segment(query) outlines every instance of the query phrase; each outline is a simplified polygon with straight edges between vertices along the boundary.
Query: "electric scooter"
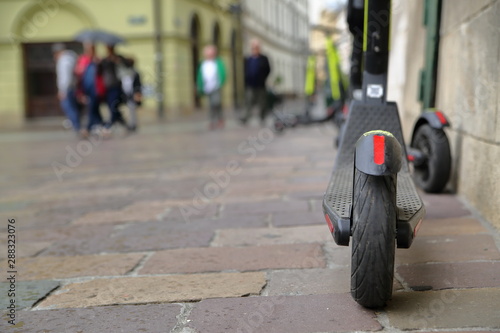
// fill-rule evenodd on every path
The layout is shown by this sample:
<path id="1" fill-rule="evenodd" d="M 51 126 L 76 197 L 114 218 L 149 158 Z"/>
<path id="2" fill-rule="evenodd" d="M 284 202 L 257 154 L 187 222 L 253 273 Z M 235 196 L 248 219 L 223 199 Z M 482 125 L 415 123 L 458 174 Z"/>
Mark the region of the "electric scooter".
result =
<path id="1" fill-rule="evenodd" d="M 410 248 L 425 215 L 425 207 L 417 191 L 409 166 L 409 159 L 413 161 L 417 179 L 425 180 L 430 184 L 437 176 L 436 167 L 430 165 L 439 159 L 433 136 L 448 124 L 442 113 L 430 112 L 422 114 L 415 127 L 410 155 L 405 146 L 397 104 L 387 101 L 387 75 L 389 58 L 390 0 L 352 0 L 348 3 L 363 14 L 362 35 L 363 70 L 360 100 L 353 99 L 342 132 L 339 148 L 328 187 L 324 196 L 323 209 L 331 234 L 338 245 L 348 246 L 352 237 L 351 272 L 351 293 L 356 302 L 368 308 L 383 307 L 391 297 L 394 273 L 395 248 Z"/>
<path id="2" fill-rule="evenodd" d="M 346 106 L 342 100 L 334 104 L 327 108 L 327 112 L 325 116 L 316 118 L 311 116 L 307 111 L 303 114 L 288 114 L 275 110 L 274 109 L 272 113 L 274 117 L 274 129 L 276 133 L 281 133 L 287 128 L 293 128 L 302 125 L 306 126 L 330 122 L 332 122 L 340 128 L 342 121 L 343 113 Z"/>
<path id="3" fill-rule="evenodd" d="M 346 111 L 346 102 L 347 88 L 343 78 L 344 76 L 340 67 L 340 60 L 338 52 L 333 42 L 327 36 L 326 41 L 326 70 L 329 74 L 329 78 L 324 88 L 328 90 L 327 96 L 331 94 L 327 101 L 326 115 L 318 117 L 310 114 L 314 104 L 313 100 L 318 98 L 318 91 L 314 92 L 317 88 L 315 82 L 316 62 L 314 56 L 309 56 L 306 77 L 306 85 L 307 104 L 305 108 L 305 112 L 301 114 L 290 114 L 273 110 L 275 132 L 279 133 L 283 132 L 286 128 L 292 128 L 301 125 L 314 125 L 329 122 L 333 122 L 336 126 L 340 128 Z"/>

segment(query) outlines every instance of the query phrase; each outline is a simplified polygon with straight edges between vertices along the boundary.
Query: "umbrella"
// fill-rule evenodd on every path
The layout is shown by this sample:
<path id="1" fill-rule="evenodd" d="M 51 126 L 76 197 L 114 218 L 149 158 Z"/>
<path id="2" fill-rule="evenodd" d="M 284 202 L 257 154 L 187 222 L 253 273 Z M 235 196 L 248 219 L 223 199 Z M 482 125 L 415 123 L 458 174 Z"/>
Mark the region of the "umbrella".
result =
<path id="1" fill-rule="evenodd" d="M 81 42 L 101 42 L 107 45 L 114 45 L 122 43 L 125 43 L 125 39 L 115 34 L 101 30 L 93 29 L 95 30 L 84 30 L 77 34 L 74 39 Z"/>

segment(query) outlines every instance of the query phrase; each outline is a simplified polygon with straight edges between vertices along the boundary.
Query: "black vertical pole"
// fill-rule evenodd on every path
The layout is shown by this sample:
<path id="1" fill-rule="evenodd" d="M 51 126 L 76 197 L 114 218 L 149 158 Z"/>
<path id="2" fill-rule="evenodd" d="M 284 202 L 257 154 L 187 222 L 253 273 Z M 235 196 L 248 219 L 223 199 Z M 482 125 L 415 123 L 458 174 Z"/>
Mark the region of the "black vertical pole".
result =
<path id="1" fill-rule="evenodd" d="M 389 56 L 390 40 L 390 31 L 391 13 L 390 8 L 391 4 L 391 0 L 365 0 L 364 11 L 364 36 L 363 40 L 364 62 L 363 89 L 365 101 L 379 103 L 385 103 L 387 92 L 387 77 Z"/>
<path id="2" fill-rule="evenodd" d="M 351 58 L 350 74 L 349 79 L 349 93 L 351 98 L 360 99 L 358 96 L 355 96 L 358 92 L 361 93 L 362 89 L 363 67 L 362 69 L 363 58 L 364 16 L 364 0 L 349 0 L 347 10 L 347 20 L 350 32 L 351 32 L 353 39 Z"/>
<path id="3" fill-rule="evenodd" d="M 154 33 L 155 41 L 155 59 L 156 81 L 157 114 L 159 120 L 164 117 L 164 106 L 163 83 L 163 68 L 162 29 L 162 25 L 161 0 L 153 0 Z"/>

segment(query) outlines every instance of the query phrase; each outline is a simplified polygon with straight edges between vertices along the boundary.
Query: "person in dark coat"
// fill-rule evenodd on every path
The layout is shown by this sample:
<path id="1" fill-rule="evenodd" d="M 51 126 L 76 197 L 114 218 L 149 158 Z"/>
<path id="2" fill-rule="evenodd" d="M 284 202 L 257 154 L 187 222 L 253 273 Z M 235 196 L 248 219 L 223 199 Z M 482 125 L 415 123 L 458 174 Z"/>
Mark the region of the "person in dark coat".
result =
<path id="1" fill-rule="evenodd" d="M 241 119 L 242 123 L 245 124 L 251 116 L 251 112 L 254 106 L 258 105 L 260 109 L 260 115 L 261 123 L 263 123 L 267 114 L 268 109 L 267 102 L 267 98 L 266 81 L 271 71 L 270 64 L 267 56 L 261 54 L 261 46 L 259 40 L 255 39 L 251 41 L 251 55 L 245 58 L 245 71 L 246 105 L 245 113 Z"/>
<path id="2" fill-rule="evenodd" d="M 104 83 L 106 90 L 105 101 L 108 106 L 110 113 L 110 120 L 105 124 L 105 128 L 109 130 L 114 123 L 119 123 L 127 128 L 128 127 L 118 107 L 122 101 L 121 99 L 122 93 L 122 85 L 119 77 L 118 76 L 118 66 L 123 66 L 124 61 L 124 57 L 115 53 L 115 45 L 106 45 L 108 55 L 100 62 L 100 69 L 102 73 Z"/>

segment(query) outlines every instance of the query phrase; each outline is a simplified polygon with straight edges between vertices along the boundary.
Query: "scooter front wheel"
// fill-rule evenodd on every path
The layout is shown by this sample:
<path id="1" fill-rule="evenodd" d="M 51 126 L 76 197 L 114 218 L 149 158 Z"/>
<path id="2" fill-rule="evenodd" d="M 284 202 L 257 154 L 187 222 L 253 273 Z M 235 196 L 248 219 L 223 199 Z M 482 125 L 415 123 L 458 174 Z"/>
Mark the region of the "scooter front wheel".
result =
<path id="1" fill-rule="evenodd" d="M 390 299 L 392 292 L 394 269 L 396 226 L 396 175 L 384 176 L 372 176 L 355 169 L 353 211 L 352 242 L 351 273 L 351 293 L 356 302 L 365 307 L 374 308 L 382 307 Z"/>

